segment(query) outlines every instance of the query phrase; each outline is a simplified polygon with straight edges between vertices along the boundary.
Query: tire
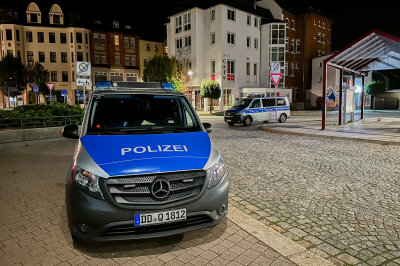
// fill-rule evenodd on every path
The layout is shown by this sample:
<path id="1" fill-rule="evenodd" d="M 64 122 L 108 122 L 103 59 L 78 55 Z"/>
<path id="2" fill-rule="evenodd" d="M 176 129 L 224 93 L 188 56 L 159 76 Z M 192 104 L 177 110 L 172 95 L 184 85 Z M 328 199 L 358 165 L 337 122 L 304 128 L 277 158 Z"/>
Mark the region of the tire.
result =
<path id="1" fill-rule="evenodd" d="M 230 126 L 234 126 L 235 123 L 231 123 L 233 122 L 227 124 Z"/>
<path id="2" fill-rule="evenodd" d="M 285 123 L 287 119 L 287 115 L 285 114 L 281 114 L 279 120 L 278 119 L 279 123 Z"/>
<path id="3" fill-rule="evenodd" d="M 244 118 L 243 125 L 247 127 L 251 125 L 252 121 L 252 120 L 251 116 L 247 116 Z"/>

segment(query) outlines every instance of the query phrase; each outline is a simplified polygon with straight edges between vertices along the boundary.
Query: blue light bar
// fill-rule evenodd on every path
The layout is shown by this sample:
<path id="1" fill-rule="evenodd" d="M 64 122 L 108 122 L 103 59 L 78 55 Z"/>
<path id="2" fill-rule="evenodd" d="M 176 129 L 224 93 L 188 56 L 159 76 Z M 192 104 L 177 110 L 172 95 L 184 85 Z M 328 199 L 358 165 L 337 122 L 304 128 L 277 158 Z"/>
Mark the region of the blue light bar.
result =
<path id="1" fill-rule="evenodd" d="M 166 83 L 162 83 L 162 87 L 166 90 L 172 91 L 176 89 L 175 88 L 172 83 L 170 83 L 164 82 Z"/>

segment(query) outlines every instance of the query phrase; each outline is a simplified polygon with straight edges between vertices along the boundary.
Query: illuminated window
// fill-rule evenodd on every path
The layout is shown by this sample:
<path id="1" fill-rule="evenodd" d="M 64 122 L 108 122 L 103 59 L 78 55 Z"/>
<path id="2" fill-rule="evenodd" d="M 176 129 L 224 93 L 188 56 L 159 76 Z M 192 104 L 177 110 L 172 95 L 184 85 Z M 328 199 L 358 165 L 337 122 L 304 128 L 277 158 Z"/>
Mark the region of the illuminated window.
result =
<path id="1" fill-rule="evenodd" d="M 114 42 L 115 46 L 119 46 L 119 35 L 114 35 Z"/>

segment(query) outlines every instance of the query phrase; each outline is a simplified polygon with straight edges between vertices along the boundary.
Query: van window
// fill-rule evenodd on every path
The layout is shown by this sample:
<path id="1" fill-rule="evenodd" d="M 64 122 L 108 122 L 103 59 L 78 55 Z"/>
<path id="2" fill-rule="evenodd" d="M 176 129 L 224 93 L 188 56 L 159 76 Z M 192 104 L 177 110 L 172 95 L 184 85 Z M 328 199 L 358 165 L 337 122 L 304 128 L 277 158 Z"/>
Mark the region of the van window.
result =
<path id="1" fill-rule="evenodd" d="M 252 103 L 250 107 L 248 108 L 260 108 L 261 107 L 261 103 L 260 99 L 255 99 Z"/>
<path id="2" fill-rule="evenodd" d="M 158 133 L 167 133 L 192 132 L 201 130 L 190 107 L 184 97 L 176 96 L 168 96 L 131 94 L 114 94 L 106 95 L 94 96 L 89 118 L 89 122 L 87 130 L 88 134 L 140 134 L 147 133 L 151 134 Z"/>
<path id="3" fill-rule="evenodd" d="M 275 106 L 275 100 L 273 99 L 262 99 L 263 105 L 263 107 L 270 107 Z"/>
<path id="4" fill-rule="evenodd" d="M 279 106 L 285 106 L 286 104 L 286 103 L 285 99 L 281 98 L 279 99 L 278 97 L 277 104 Z"/>

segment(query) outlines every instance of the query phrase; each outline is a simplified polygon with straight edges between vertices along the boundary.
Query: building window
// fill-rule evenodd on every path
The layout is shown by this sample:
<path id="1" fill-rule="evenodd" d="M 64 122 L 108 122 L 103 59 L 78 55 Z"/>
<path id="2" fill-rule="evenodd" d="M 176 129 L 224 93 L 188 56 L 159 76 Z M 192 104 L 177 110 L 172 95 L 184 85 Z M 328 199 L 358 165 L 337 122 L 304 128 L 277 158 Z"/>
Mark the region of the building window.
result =
<path id="1" fill-rule="evenodd" d="M 146 51 L 151 51 L 150 44 L 146 44 Z"/>
<path id="2" fill-rule="evenodd" d="M 111 81 L 123 81 L 123 74 L 121 73 L 115 73 L 111 72 L 110 74 L 111 78 Z"/>
<path id="3" fill-rule="evenodd" d="M 251 23 L 251 15 L 247 15 L 247 25 L 249 25 L 250 27 Z"/>
<path id="4" fill-rule="evenodd" d="M 55 33 L 53 32 L 49 32 L 49 43 L 55 43 Z"/>
<path id="5" fill-rule="evenodd" d="M 101 34 L 100 37 L 100 45 L 105 46 L 106 44 L 106 35 L 105 34 Z"/>
<path id="6" fill-rule="evenodd" d="M 235 44 L 235 34 L 233 33 L 228 32 L 227 35 L 227 43 L 230 44 Z"/>
<path id="7" fill-rule="evenodd" d="M 321 39 L 322 43 L 325 43 L 325 34 L 322 35 L 322 41 Z"/>
<path id="8" fill-rule="evenodd" d="M 229 80 L 234 81 L 235 79 L 235 61 L 233 60 L 228 60 L 227 63 L 227 76 L 228 74 L 227 80 Z"/>
<path id="9" fill-rule="evenodd" d="M 210 42 L 211 44 L 215 44 L 216 39 L 215 38 L 215 32 L 212 32 L 210 35 Z"/>
<path id="10" fill-rule="evenodd" d="M 130 56 L 129 55 L 125 55 L 125 66 L 130 66 L 131 65 L 130 60 Z"/>
<path id="11" fill-rule="evenodd" d="M 323 29 L 326 29 L 325 23 L 323 21 Z"/>
<path id="12" fill-rule="evenodd" d="M 39 23 L 38 17 L 38 13 L 30 13 L 30 21 L 28 22 L 33 23 Z"/>
<path id="13" fill-rule="evenodd" d="M 117 21 L 113 21 L 113 28 L 115 29 L 119 29 L 119 22 Z"/>
<path id="14" fill-rule="evenodd" d="M 71 75 L 73 83 L 75 80 L 75 74 L 73 70 L 72 72 L 72 75 Z"/>
<path id="15" fill-rule="evenodd" d="M 82 33 L 78 32 L 76 32 L 76 43 L 77 43 L 81 44 L 82 42 Z"/>
<path id="16" fill-rule="evenodd" d="M 293 62 L 291 64 L 291 74 L 292 72 L 291 77 L 295 77 L 295 66 Z"/>
<path id="17" fill-rule="evenodd" d="M 285 76 L 288 76 L 288 62 L 285 62 Z"/>
<path id="18" fill-rule="evenodd" d="M 135 38 L 130 38 L 130 48 L 135 48 Z"/>
<path id="19" fill-rule="evenodd" d="M 293 38 L 291 41 L 291 53 L 295 53 L 295 41 Z"/>
<path id="20" fill-rule="evenodd" d="M 13 56 L 13 50 L 7 50 L 7 55 Z"/>
<path id="21" fill-rule="evenodd" d="M 71 52 L 71 62 L 74 62 L 74 52 Z"/>
<path id="22" fill-rule="evenodd" d="M 254 67 L 253 70 L 254 76 L 257 76 L 258 71 L 257 64 L 258 63 L 254 63 Z"/>
<path id="23" fill-rule="evenodd" d="M 96 33 L 94 33 L 93 36 L 93 41 L 94 45 L 99 45 L 99 35 Z"/>
<path id="24" fill-rule="evenodd" d="M 94 60 L 95 64 L 100 64 L 100 54 L 97 52 L 95 52 L 94 55 Z"/>
<path id="25" fill-rule="evenodd" d="M 145 59 L 143 60 L 144 64 L 145 65 L 146 65 L 148 61 L 149 60 Z"/>
<path id="26" fill-rule="evenodd" d="M 55 15 L 54 13 L 53 18 L 53 24 L 61 24 L 61 22 L 60 15 Z"/>
<path id="27" fill-rule="evenodd" d="M 316 25 L 316 19 L 313 19 L 313 23 L 315 27 Z"/>
<path id="28" fill-rule="evenodd" d="M 125 37 L 124 38 L 124 46 L 125 48 L 129 48 L 129 38 Z"/>
<path id="29" fill-rule="evenodd" d="M 136 55 L 132 55 L 132 66 L 136 66 L 137 62 L 136 64 Z"/>
<path id="30" fill-rule="evenodd" d="M 178 33 L 182 32 L 182 16 L 177 16 L 175 19 L 175 24 L 176 32 L 174 33 Z"/>
<path id="31" fill-rule="evenodd" d="M 89 34 L 85 33 L 85 44 L 88 44 L 89 40 L 88 42 L 88 35 Z"/>
<path id="32" fill-rule="evenodd" d="M 19 50 L 17 50 L 17 58 L 21 59 L 21 51 Z"/>
<path id="33" fill-rule="evenodd" d="M 67 63 L 67 52 L 61 52 L 61 62 L 63 63 Z"/>
<path id="34" fill-rule="evenodd" d="M 270 44 L 280 44 L 284 45 L 286 41 L 286 36 L 285 31 L 286 33 L 285 26 L 286 25 L 282 25 L 274 24 L 270 26 L 270 35 L 271 33 L 270 40 Z"/>
<path id="35" fill-rule="evenodd" d="M 154 48 L 155 48 L 155 53 L 158 53 L 159 49 L 157 43 Z"/>
<path id="36" fill-rule="evenodd" d="M 254 48 L 257 49 L 258 49 L 258 38 L 254 38 Z"/>
<path id="37" fill-rule="evenodd" d="M 184 39 L 184 43 L 185 47 L 191 46 L 191 36 L 189 35 L 190 36 L 185 36 Z"/>
<path id="38" fill-rule="evenodd" d="M 68 82 L 68 71 L 62 71 L 62 81 L 64 82 Z"/>
<path id="39" fill-rule="evenodd" d="M 286 18 L 286 28 L 289 28 L 289 18 Z"/>
<path id="40" fill-rule="evenodd" d="M 67 43 L 66 33 L 60 33 L 60 42 L 64 44 Z"/>
<path id="41" fill-rule="evenodd" d="M 135 73 L 126 73 L 126 77 L 127 81 L 137 81 L 138 77 L 139 76 Z"/>
<path id="42" fill-rule="evenodd" d="M 178 49 L 182 48 L 182 38 L 178 38 L 177 40 L 176 38 L 176 48 Z"/>
<path id="43" fill-rule="evenodd" d="M 190 13 L 185 13 L 184 16 L 184 31 L 187 31 L 191 29 L 191 13 L 189 12 Z"/>
<path id="44" fill-rule="evenodd" d="M 228 9 L 227 12 L 227 19 L 230 20 L 235 21 L 236 17 L 235 19 L 235 10 Z"/>
<path id="45" fill-rule="evenodd" d="M 213 60 L 211 62 L 211 74 L 215 74 L 216 70 L 216 62 L 217 61 Z"/>
<path id="46" fill-rule="evenodd" d="M 289 50 L 289 38 L 286 38 L 285 49 L 286 52 L 290 51 Z"/>
<path id="47" fill-rule="evenodd" d="M 318 33 L 318 37 L 317 41 L 320 42 L 321 42 L 321 33 Z"/>
<path id="48" fill-rule="evenodd" d="M 107 60 L 106 53 L 101 53 L 101 64 L 107 64 Z"/>
<path id="49" fill-rule="evenodd" d="M 53 82 L 57 82 L 57 71 L 51 71 L 51 81 Z"/>
<path id="50" fill-rule="evenodd" d="M 300 42 L 300 40 L 296 40 L 296 53 L 300 53 L 301 49 Z"/>
<path id="51" fill-rule="evenodd" d="M 19 41 L 20 41 L 20 31 L 18 30 L 16 30 L 16 40 Z"/>
<path id="52" fill-rule="evenodd" d="M 296 29 L 295 20 L 292 20 L 292 29 L 295 30 Z"/>
<path id="53" fill-rule="evenodd" d="M 55 63 L 56 63 L 56 52 L 50 52 L 50 62 Z"/>
<path id="54" fill-rule="evenodd" d="M 33 63 L 34 62 L 34 58 L 33 51 L 27 51 L 27 59 L 28 63 Z"/>
<path id="55" fill-rule="evenodd" d="M 26 42 L 32 42 L 33 41 L 32 32 L 30 31 L 26 31 Z"/>
<path id="56" fill-rule="evenodd" d="M 70 32 L 70 43 L 73 43 L 73 34 L 74 33 Z"/>
<path id="57" fill-rule="evenodd" d="M 115 53 L 115 65 L 120 65 L 121 64 L 120 59 L 120 53 Z"/>
<path id="58" fill-rule="evenodd" d="M 44 32 L 37 32 L 37 39 L 39 43 L 44 43 Z"/>
<path id="59" fill-rule="evenodd" d="M 215 9 L 211 9 L 210 12 L 210 19 L 211 21 L 215 20 Z"/>
<path id="60" fill-rule="evenodd" d="M 77 61 L 83 61 L 83 53 L 81 52 L 77 52 Z"/>
<path id="61" fill-rule="evenodd" d="M 39 57 L 39 62 L 41 63 L 45 62 L 45 52 L 41 51 L 38 53 Z"/>
<path id="62" fill-rule="evenodd" d="M 321 21 L 318 22 L 318 27 L 322 28 L 321 27 Z"/>
<path id="63" fill-rule="evenodd" d="M 257 27 L 258 27 L 258 19 L 256 16 L 254 19 L 254 26 Z"/>
<path id="64" fill-rule="evenodd" d="M 250 76 L 250 62 L 247 62 L 246 65 L 246 75 L 249 76 Z"/>
<path id="65" fill-rule="evenodd" d="M 119 46 L 119 35 L 114 35 L 114 44 L 115 46 Z"/>
<path id="66" fill-rule="evenodd" d="M 246 45 L 249 49 L 251 46 L 251 37 L 247 36 L 246 41 Z"/>
<path id="67" fill-rule="evenodd" d="M 6 39 L 7 41 L 11 41 L 12 39 L 12 30 L 10 29 L 6 29 Z"/>

